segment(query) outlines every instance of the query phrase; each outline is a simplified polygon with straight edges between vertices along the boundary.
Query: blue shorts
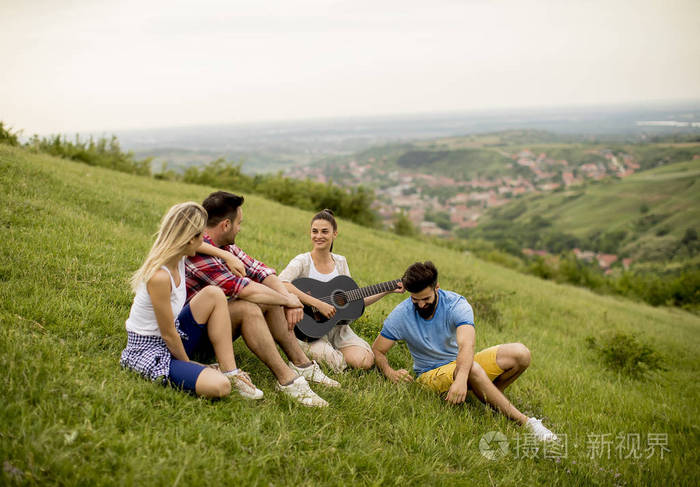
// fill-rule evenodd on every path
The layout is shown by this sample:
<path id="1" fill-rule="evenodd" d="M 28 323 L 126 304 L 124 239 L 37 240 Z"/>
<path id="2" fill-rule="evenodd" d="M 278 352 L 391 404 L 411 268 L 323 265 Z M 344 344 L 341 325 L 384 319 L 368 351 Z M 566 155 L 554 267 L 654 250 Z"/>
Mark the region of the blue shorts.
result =
<path id="1" fill-rule="evenodd" d="M 172 386 L 183 389 L 187 391 L 195 392 L 196 388 L 196 383 L 199 376 L 205 368 L 204 366 L 193 362 L 187 362 L 172 358 L 171 359 L 169 369 L 169 381 Z"/>
<path id="2" fill-rule="evenodd" d="M 181 339 L 188 357 L 192 357 L 202 346 L 206 347 L 209 343 L 206 324 L 197 323 L 192 314 L 189 303 L 187 303 L 177 317 L 178 327 L 181 332 Z M 169 381 L 173 386 L 194 392 L 197 379 L 201 373 L 206 367 L 192 362 L 185 362 L 171 357 L 169 372 Z"/>

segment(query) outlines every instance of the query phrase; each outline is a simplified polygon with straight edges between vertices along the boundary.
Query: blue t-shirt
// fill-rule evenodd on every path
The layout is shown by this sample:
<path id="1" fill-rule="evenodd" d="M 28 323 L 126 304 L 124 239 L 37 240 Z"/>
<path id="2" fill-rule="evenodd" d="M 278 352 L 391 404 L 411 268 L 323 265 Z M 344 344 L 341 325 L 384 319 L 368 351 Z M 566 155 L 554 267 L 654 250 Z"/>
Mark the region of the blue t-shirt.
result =
<path id="1" fill-rule="evenodd" d="M 433 317 L 429 320 L 423 319 L 417 312 L 410 298 L 400 303 L 389 315 L 385 320 L 380 334 L 386 338 L 394 341 L 405 340 L 414 361 L 414 371 L 418 375 L 456 360 L 458 352 L 458 346 L 456 338 L 456 328 L 462 325 L 474 325 L 473 312 L 471 306 L 464 297 L 454 292 L 438 289 L 438 303 Z"/>

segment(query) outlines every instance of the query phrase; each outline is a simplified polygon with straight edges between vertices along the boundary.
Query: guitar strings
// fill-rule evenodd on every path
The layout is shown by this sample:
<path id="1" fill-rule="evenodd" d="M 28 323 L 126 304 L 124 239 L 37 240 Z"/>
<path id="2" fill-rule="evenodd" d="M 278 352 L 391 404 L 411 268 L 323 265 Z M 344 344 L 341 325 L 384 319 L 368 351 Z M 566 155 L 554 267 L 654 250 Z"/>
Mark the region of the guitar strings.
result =
<path id="1" fill-rule="evenodd" d="M 364 288 L 368 291 L 373 290 L 379 290 L 380 292 L 389 291 L 396 289 L 395 285 L 400 281 L 396 280 L 394 281 L 390 281 L 383 283 L 378 284 Z M 348 301 L 354 301 L 360 298 L 367 297 L 378 293 L 374 292 L 364 295 L 361 289 L 355 289 L 354 290 L 344 291 L 341 293 L 350 298 Z M 327 304 L 334 304 L 331 296 L 325 296 L 327 297 L 316 298 Z"/>

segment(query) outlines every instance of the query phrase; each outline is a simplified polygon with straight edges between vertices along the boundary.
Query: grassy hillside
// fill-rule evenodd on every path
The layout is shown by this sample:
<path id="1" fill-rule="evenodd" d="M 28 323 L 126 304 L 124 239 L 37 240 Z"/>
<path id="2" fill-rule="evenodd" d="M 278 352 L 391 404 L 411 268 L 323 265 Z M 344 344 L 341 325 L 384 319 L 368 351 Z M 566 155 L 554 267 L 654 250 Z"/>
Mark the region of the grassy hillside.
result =
<path id="1" fill-rule="evenodd" d="M 626 235 L 620 243 L 620 250 L 639 260 L 666 260 L 671 258 L 674 250 L 688 228 L 700 229 L 700 158 L 644 171 L 618 181 L 588 185 L 579 189 L 525 197 L 493 212 L 486 214 L 481 225 L 488 226 L 490 216 L 517 215 L 513 222 L 526 223 L 536 217 L 543 218 L 551 223 L 551 230 L 584 238 L 595 233 L 623 231 Z"/>
<path id="2" fill-rule="evenodd" d="M 213 403 L 157 386 L 119 368 L 118 356 L 125 343 L 124 323 L 132 298 L 126 280 L 145 255 L 162 214 L 170 205 L 185 200 L 201 201 L 213 188 L 142 178 L 0 146 L 0 355 L 2 402 L 0 413 L 0 484 L 134 485 L 695 485 L 699 460 L 699 392 L 695 375 L 700 365 L 700 318 L 675 309 L 658 309 L 528 277 L 450 250 L 341 222 L 337 251 L 347 256 L 354 277 L 362 285 L 397 277 L 414 260 L 432 258 L 441 271 L 440 285 L 464 294 L 476 308 L 477 349 L 499 342 L 523 341 L 533 353 L 532 367 L 507 391 L 514 404 L 527 414 L 540 417 L 566 440 L 567 451 L 555 454 L 524 448 L 523 430 L 473 401 L 455 408 L 413 385 L 395 387 L 375 372 L 336 374 L 342 389 L 317 391 L 332 404 L 323 412 L 296 406 L 274 392 L 272 376 L 238 340 L 234 346 L 240 364 L 267 395 L 260 404 L 233 397 Z M 240 245 L 279 270 L 296 254 L 308 249 L 307 226 L 311 214 L 248 196 Z M 663 357 L 667 370 L 650 373 L 647 379 L 633 379 L 614 370 L 586 345 L 588 336 L 603 337 L 615 331 L 648 345 Z M 403 298 L 396 294 L 371 306 L 354 328 L 370 342 L 380 328 L 383 317 Z M 490 431 L 500 431 L 509 439 L 510 453 L 494 461 L 479 453 L 480 437 Z M 389 357 L 395 366 L 411 367 L 404 345 L 394 348 Z M 655 437 L 669 451 L 644 450 Z"/>

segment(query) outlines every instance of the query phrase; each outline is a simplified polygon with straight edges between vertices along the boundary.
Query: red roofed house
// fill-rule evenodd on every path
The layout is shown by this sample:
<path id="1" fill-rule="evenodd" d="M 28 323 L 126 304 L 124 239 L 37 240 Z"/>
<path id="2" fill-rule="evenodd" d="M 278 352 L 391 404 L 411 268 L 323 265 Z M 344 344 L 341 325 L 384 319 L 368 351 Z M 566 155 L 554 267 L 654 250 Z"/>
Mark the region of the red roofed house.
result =
<path id="1" fill-rule="evenodd" d="M 618 256 L 614 254 L 597 254 L 596 258 L 597 258 L 599 266 L 602 268 L 607 269 L 615 262 L 618 260 Z"/>

